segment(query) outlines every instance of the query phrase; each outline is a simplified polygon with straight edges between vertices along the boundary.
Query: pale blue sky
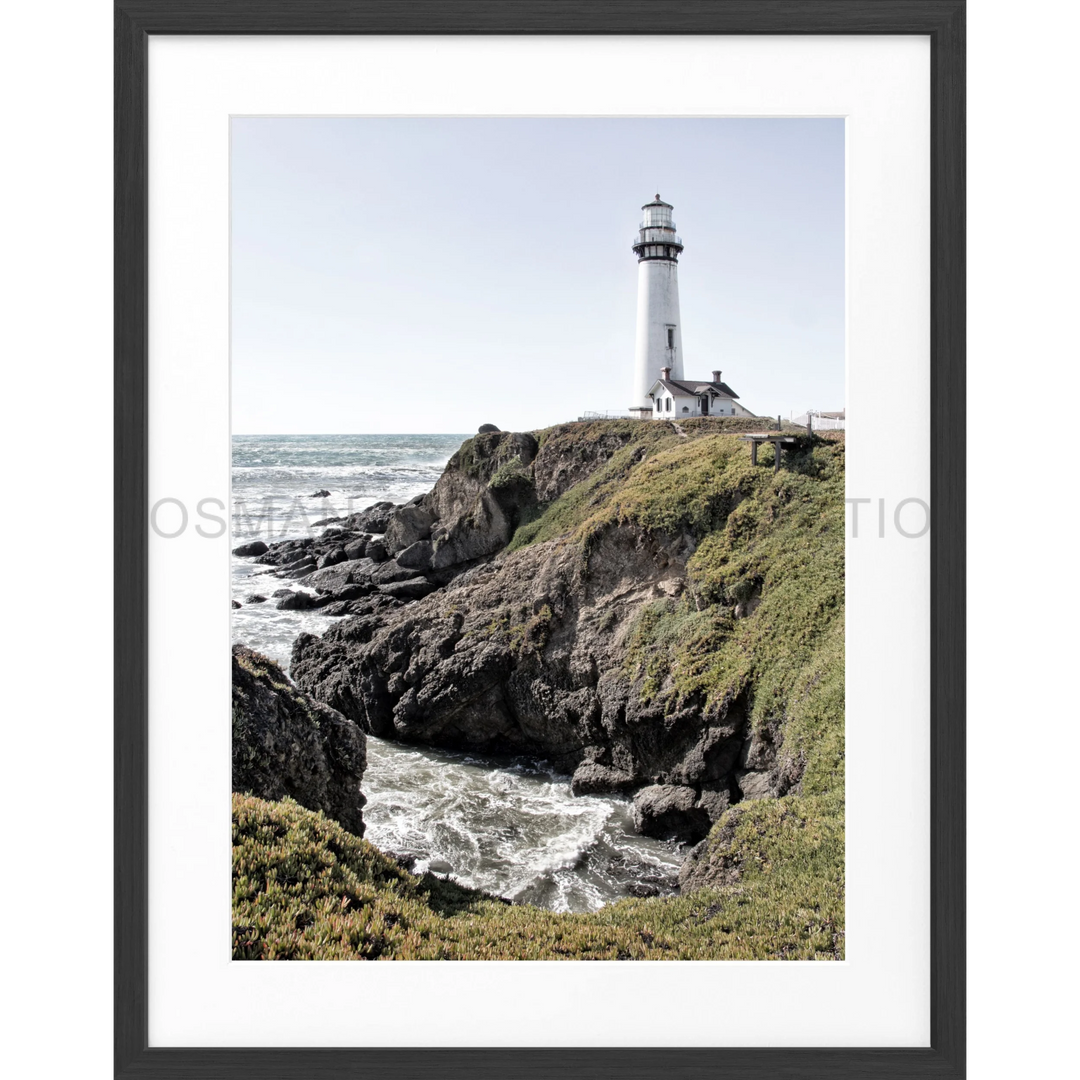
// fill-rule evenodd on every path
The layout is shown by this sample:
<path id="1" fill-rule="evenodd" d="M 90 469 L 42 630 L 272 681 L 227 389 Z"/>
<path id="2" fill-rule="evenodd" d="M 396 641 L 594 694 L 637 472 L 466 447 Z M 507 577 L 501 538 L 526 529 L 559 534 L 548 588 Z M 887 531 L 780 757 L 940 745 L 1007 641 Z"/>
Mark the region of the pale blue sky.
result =
<path id="1" fill-rule="evenodd" d="M 584 410 L 619 411 L 629 407 L 634 354 L 637 263 L 631 248 L 643 205 L 657 192 L 670 203 L 686 247 L 679 264 L 685 376 L 699 379 L 718 367 L 747 408 L 764 415 L 844 407 L 844 128 L 839 119 L 434 119 L 242 118 L 232 120 L 232 399 L 234 431 L 252 433 L 470 432 L 485 421 L 519 431 L 577 418 Z"/>

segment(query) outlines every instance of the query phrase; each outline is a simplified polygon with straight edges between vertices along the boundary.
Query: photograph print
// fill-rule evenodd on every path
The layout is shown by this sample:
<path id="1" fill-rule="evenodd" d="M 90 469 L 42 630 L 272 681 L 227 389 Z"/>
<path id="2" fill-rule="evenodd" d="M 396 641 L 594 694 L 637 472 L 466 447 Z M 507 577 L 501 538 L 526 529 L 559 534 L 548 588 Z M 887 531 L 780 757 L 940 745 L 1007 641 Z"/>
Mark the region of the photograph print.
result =
<path id="1" fill-rule="evenodd" d="M 231 261 L 232 955 L 235 960 L 843 960 L 845 956 L 845 136 L 843 119 L 427 118 L 233 117 L 230 134 Z"/>

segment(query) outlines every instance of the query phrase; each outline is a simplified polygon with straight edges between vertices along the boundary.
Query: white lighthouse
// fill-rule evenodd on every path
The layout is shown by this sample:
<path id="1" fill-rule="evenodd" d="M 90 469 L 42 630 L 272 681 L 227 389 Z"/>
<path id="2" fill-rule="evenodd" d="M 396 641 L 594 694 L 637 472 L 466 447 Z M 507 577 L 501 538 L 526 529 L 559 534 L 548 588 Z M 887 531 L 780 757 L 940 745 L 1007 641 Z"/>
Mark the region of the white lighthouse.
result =
<path id="1" fill-rule="evenodd" d="M 672 218 L 672 205 L 662 201 L 658 193 L 653 201 L 643 206 L 643 218 L 633 248 L 639 259 L 637 323 L 632 412 L 647 409 L 652 413 L 654 404 L 648 393 L 664 369 L 669 369 L 665 376 L 676 381 L 683 378 L 683 360 L 677 272 L 677 259 L 683 248 L 681 238 L 677 236 Z"/>

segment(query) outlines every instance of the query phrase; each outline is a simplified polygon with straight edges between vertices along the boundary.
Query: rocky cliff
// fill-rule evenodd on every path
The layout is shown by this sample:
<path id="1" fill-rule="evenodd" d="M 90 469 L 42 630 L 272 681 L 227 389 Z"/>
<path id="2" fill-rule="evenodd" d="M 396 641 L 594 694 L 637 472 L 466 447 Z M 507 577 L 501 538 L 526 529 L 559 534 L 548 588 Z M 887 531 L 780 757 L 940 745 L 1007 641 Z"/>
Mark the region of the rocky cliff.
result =
<path id="1" fill-rule="evenodd" d="M 304 634 L 294 645 L 291 672 L 301 689 L 373 734 L 403 741 L 488 752 L 538 753 L 572 772 L 576 792 L 635 791 L 635 820 L 641 832 L 697 840 L 735 804 L 781 796 L 842 785 L 843 547 L 843 440 L 802 439 L 776 474 L 766 449 L 756 469 L 737 434 L 756 422 L 712 419 L 683 423 L 608 421 L 565 425 L 535 434 L 488 432 L 465 442 L 431 493 L 402 508 L 379 507 L 336 525 L 308 547 L 298 568 L 290 551 L 272 549 L 260 558 L 314 590 L 309 603 L 349 617 L 319 638 Z"/>
<path id="2" fill-rule="evenodd" d="M 355 723 L 296 689 L 274 662 L 242 645 L 232 647 L 232 790 L 272 801 L 289 797 L 309 810 L 322 811 L 357 836 L 363 836 L 361 780 L 366 766 L 366 737 Z"/>

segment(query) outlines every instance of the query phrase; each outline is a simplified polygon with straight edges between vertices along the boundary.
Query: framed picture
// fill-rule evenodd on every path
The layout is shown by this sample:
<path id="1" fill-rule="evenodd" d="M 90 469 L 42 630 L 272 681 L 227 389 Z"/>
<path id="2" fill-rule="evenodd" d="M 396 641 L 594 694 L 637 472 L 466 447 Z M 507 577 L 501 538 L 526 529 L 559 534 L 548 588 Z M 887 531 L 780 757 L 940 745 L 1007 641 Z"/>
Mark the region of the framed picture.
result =
<path id="1" fill-rule="evenodd" d="M 250 4 L 178 2 L 113 3 L 113 668 L 112 818 L 113 1076 L 494 1076 L 849 1076 L 967 1075 L 966 258 L 966 2 L 688 3 L 676 10 L 636 3 Z M 243 287 L 253 269 L 285 281 L 258 225 L 280 213 L 281 190 L 255 206 L 241 180 L 267 166 L 259 146 L 318 173 L 346 153 L 398 162 L 411 143 L 458 144 L 461 123 L 482 131 L 463 154 L 515 146 L 523 124 L 575 125 L 577 143 L 598 144 L 607 124 L 632 125 L 645 154 L 687 152 L 700 125 L 776 123 L 834 124 L 845 179 L 848 437 L 860 460 L 847 471 L 848 941 L 834 934 L 827 964 L 801 956 L 777 964 L 729 957 L 657 962 L 650 930 L 638 951 L 589 963 L 501 957 L 466 963 L 248 963 L 228 935 L 227 743 L 217 704 L 228 696 L 225 539 L 237 492 L 230 481 L 230 419 L 275 372 L 236 364 L 246 344 Z M 635 424 L 717 424 L 741 408 L 727 371 L 690 386 L 681 370 L 681 329 L 670 300 L 656 322 L 660 373 L 635 374 Z M 634 244 L 646 295 L 679 258 L 670 203 L 653 195 Z M 293 192 L 302 211 L 333 216 L 335 176 Z M 536 212 L 564 225 L 572 193 L 559 189 Z M 333 155 L 321 158 L 292 139 L 321 125 Z M 762 452 L 780 468 L 781 416 L 774 436 L 758 430 Z M 742 758 L 732 792 L 742 798 L 760 777 Z M 733 620 L 753 612 L 753 590 L 731 597 Z M 585 757 L 586 771 L 619 772 L 605 756 Z M 556 134 L 531 159 L 568 152 Z M 843 421 L 809 412 L 799 420 L 814 429 Z M 385 241 L 406 240 L 420 222 L 403 222 Z M 798 295 L 791 295 L 784 320 L 799 326 Z M 437 204 L 435 173 L 418 198 Z M 321 368 L 306 373 L 341 396 Z M 368 140 L 374 118 L 391 137 Z M 408 574 L 382 591 L 416 586 Z"/>

